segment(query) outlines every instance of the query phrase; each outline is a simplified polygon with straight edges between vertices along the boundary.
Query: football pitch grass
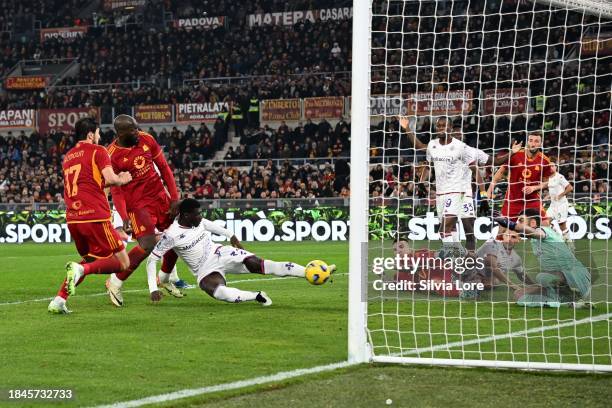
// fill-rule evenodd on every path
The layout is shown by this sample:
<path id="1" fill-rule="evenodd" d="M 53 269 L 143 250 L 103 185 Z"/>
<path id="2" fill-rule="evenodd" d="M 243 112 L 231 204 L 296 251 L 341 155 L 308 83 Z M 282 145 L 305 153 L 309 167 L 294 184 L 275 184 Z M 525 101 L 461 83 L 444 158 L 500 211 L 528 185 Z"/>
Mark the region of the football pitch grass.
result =
<path id="1" fill-rule="evenodd" d="M 229 277 L 237 287 L 247 290 L 265 290 L 275 303 L 268 309 L 253 303 L 236 305 L 217 302 L 195 288 L 183 300 L 166 296 L 159 305 L 150 304 L 143 264 L 125 284 L 125 308 L 112 308 L 104 292 L 104 276 L 89 276 L 69 303 L 73 313 L 67 316 L 49 316 L 45 308 L 63 280 L 63 263 L 76 257 L 73 244 L 35 245 L 0 245 L 0 256 L 4 266 L 0 283 L 1 348 L 0 387 L 5 394 L 8 388 L 74 389 L 75 399 L 62 402 L 10 402 L 0 399 L 0 406 L 92 406 L 132 400 L 183 390 L 212 386 L 347 360 L 347 292 L 348 244 L 302 242 L 298 243 L 245 243 L 246 248 L 265 258 L 305 263 L 315 258 L 338 264 L 338 273 L 333 282 L 316 288 L 299 279 L 283 279 L 245 275 Z M 385 400 L 392 399 L 392 406 L 438 406 L 453 401 L 454 406 L 526 405 L 585 406 L 608 406 L 612 387 L 612 377 L 606 374 L 530 373 L 515 371 L 386 365 L 364 365 L 166 402 L 160 406 L 299 407 L 386 406 Z M 420 356 L 480 358 L 527 359 L 556 362 L 562 354 L 564 362 L 611 364 L 609 319 L 491 341 L 490 337 L 608 314 L 607 305 L 599 305 L 596 310 L 526 309 L 503 303 L 442 301 L 425 302 L 403 297 L 399 303 L 392 298 L 371 300 L 369 307 L 371 329 L 387 329 L 373 332 L 378 354 L 389 354 L 456 342 L 473 341 L 447 350 L 419 351 Z M 195 281 L 183 263 L 178 264 L 181 277 Z M 377 311 L 385 311 L 384 322 Z"/>

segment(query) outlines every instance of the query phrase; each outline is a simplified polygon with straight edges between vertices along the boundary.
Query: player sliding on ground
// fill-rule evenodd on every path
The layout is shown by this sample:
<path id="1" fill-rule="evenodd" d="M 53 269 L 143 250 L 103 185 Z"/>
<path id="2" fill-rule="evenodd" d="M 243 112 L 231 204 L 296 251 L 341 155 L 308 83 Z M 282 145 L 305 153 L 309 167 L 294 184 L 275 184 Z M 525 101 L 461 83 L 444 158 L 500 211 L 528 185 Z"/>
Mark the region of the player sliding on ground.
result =
<path id="1" fill-rule="evenodd" d="M 563 303 L 575 306 L 589 305 L 591 289 L 591 275 L 589 271 L 574 255 L 559 234 L 550 227 L 541 226 L 541 218 L 539 209 L 525 209 L 524 215 L 516 222 L 504 217 L 495 218 L 496 222 L 501 226 L 523 234 L 531 239 L 533 253 L 538 257 L 541 271 L 536 277 L 537 285 L 527 287 L 515 291 L 515 297 L 519 305 L 530 307 L 558 307 Z"/>
<path id="2" fill-rule="evenodd" d="M 278 262 L 262 259 L 244 249 L 236 236 L 226 229 L 202 218 L 200 211 L 200 205 L 196 199 L 183 199 L 179 206 L 179 215 L 177 220 L 165 231 L 148 258 L 147 267 L 148 283 L 152 301 L 157 302 L 161 300 L 162 295 L 157 286 L 156 271 L 157 264 L 168 251 L 173 250 L 184 260 L 190 270 L 197 278 L 198 286 L 210 296 L 222 301 L 233 303 L 256 301 L 265 306 L 272 305 L 272 300 L 263 291 L 253 292 L 226 286 L 225 274 L 241 274 L 250 273 L 300 277 L 305 279 L 305 267 L 291 262 Z M 216 245 L 212 240 L 212 234 L 224 236 L 230 240 L 231 246 Z M 159 271 L 159 282 L 167 282 L 170 274 Z M 330 272 L 336 271 L 335 265 L 329 265 Z"/>

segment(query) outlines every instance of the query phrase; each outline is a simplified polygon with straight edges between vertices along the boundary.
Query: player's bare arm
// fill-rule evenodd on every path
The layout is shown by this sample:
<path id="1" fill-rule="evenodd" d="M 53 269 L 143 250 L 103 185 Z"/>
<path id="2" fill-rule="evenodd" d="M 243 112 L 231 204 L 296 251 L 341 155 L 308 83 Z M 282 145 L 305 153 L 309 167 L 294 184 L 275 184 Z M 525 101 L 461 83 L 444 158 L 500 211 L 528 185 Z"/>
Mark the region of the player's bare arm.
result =
<path id="1" fill-rule="evenodd" d="M 556 198 L 556 200 L 560 200 L 564 197 L 571 193 L 571 192 L 575 190 L 571 184 L 569 184 L 565 187 L 564 191 L 559 194 Z"/>
<path id="2" fill-rule="evenodd" d="M 416 120 L 412 121 L 406 116 L 400 116 L 399 121 L 401 128 L 405 130 L 408 137 L 411 141 L 413 145 L 416 150 L 425 150 L 428 146 L 422 142 L 417 138 L 413 127 L 416 123 Z"/>
<path id="3" fill-rule="evenodd" d="M 527 237 L 534 238 L 538 238 L 542 239 L 546 238 L 546 233 L 541 229 L 537 228 L 533 228 L 521 222 L 514 222 L 504 217 L 496 217 L 494 220 L 501 226 L 520 233 Z"/>
<path id="4" fill-rule="evenodd" d="M 507 166 L 503 166 L 502 165 L 494 175 L 488 189 L 487 190 L 487 196 L 489 199 L 493 199 L 495 197 L 494 193 L 494 189 L 497 184 L 505 177 L 507 170 Z"/>
<path id="5" fill-rule="evenodd" d="M 491 164 L 496 166 L 503 165 L 507 164 L 508 160 L 513 154 L 517 153 L 521 150 L 522 146 L 522 142 L 513 141 L 512 147 L 509 153 L 503 155 L 492 157 L 494 156 L 490 156 L 486 164 L 491 166 Z"/>
<path id="6" fill-rule="evenodd" d="M 132 180 L 132 175 L 128 172 L 121 172 L 118 174 L 115 173 L 113 169 L 110 166 L 103 169 L 102 172 L 106 185 L 113 186 L 119 186 L 124 185 L 128 183 Z"/>
<path id="7" fill-rule="evenodd" d="M 528 195 L 531 194 L 536 191 L 540 191 L 543 189 L 548 187 L 548 180 L 539 183 L 535 185 L 527 186 L 523 187 L 523 192 Z"/>
<path id="8" fill-rule="evenodd" d="M 508 277 L 500 268 L 497 261 L 497 257 L 490 254 L 485 257 L 485 267 L 490 270 L 493 276 L 500 281 L 504 283 L 509 287 L 515 290 L 519 288 L 519 286 L 513 283 Z"/>
<path id="9" fill-rule="evenodd" d="M 241 243 L 235 235 L 230 238 L 230 242 L 233 247 L 244 250 L 244 248 Z"/>

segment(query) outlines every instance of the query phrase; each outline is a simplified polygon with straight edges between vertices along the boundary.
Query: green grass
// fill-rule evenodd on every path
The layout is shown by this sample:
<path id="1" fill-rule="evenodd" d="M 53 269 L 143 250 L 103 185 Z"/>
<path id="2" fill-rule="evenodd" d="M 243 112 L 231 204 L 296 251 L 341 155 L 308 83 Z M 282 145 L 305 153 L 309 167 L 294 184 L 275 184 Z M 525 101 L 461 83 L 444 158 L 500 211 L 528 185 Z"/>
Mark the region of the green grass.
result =
<path id="1" fill-rule="evenodd" d="M 165 298 L 159 306 L 149 303 L 143 266 L 125 283 L 125 308 L 113 308 L 103 293 L 104 276 L 89 277 L 68 304 L 74 313 L 68 316 L 51 316 L 46 313 L 47 299 L 55 295 L 63 277 L 63 263 L 76 257 L 73 245 L 0 245 L 3 270 L 0 282 L 0 388 L 74 388 L 76 399 L 54 405 L 85 406 L 131 400 L 187 388 L 196 388 L 347 360 L 347 277 L 348 257 L 346 243 L 290 243 L 246 244 L 247 248 L 265 258 L 302 262 L 317 258 L 338 263 L 340 273 L 332 283 L 317 288 L 297 279 L 270 280 L 256 276 L 231 276 L 232 280 L 250 280 L 235 285 L 246 290 L 264 290 L 274 299 L 274 306 L 265 309 L 256 304 L 233 305 L 215 301 L 198 290 L 191 290 L 185 299 Z M 457 400 L 457 406 L 467 406 L 471 394 L 475 399 L 486 393 L 501 406 L 524 400 L 513 392 L 531 390 L 557 400 L 541 399 L 569 406 L 578 394 L 583 406 L 598 406 L 610 388 L 610 376 L 540 374 L 536 377 L 517 372 L 391 366 L 361 367 L 320 374 L 278 383 L 172 402 L 166 406 L 298 406 L 383 406 L 387 397 L 396 401 L 393 406 L 436 406 L 443 398 Z M 528 313 L 529 325 L 548 324 L 584 317 L 581 311 L 527 310 L 505 303 L 440 301 L 414 302 L 409 298 L 370 300 L 369 313 L 384 312 L 384 321 L 375 314 L 369 319 L 378 353 L 385 354 L 460 340 L 459 331 L 468 339 L 526 329 L 522 318 Z M 526 338 L 513 340 L 510 348 L 503 341 L 483 343 L 460 350 L 433 353 L 438 357 L 493 358 L 495 350 L 499 358 L 527 358 L 521 351 L 553 361 L 561 355 L 576 355 L 576 346 L 583 355 L 597 354 L 597 362 L 610 362 L 609 341 L 592 340 L 610 338 L 608 321 L 556 330 Z M 178 264 L 181 276 L 194 282 L 183 263 Z M 23 406 L 27 404 L 0 401 L 0 405 Z M 545 390 L 555 387 L 559 390 L 551 397 Z M 39 407 L 54 404 L 36 402 L 29 405 Z M 572 337 L 558 343 L 557 335 Z M 594 314 L 608 313 L 600 307 Z M 495 387 L 494 397 L 487 393 Z"/>

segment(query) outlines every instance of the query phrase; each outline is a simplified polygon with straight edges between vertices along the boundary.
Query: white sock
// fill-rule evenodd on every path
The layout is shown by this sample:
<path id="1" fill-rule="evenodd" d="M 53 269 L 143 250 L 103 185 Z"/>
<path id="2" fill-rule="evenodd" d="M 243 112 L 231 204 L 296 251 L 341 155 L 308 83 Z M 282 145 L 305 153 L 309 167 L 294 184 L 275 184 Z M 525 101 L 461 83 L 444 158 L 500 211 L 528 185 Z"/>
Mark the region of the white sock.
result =
<path id="1" fill-rule="evenodd" d="M 246 301 L 252 301 L 256 299 L 258 292 L 245 291 L 232 287 L 228 287 L 223 285 L 219 285 L 216 289 L 213 294 L 214 298 L 223 301 L 231 303 L 238 303 Z"/>
<path id="2" fill-rule="evenodd" d="M 305 277 L 305 267 L 291 262 L 279 262 L 267 260 L 264 260 L 264 274 L 280 276 L 284 276 Z"/>
<path id="3" fill-rule="evenodd" d="M 456 242 L 452 234 L 450 235 L 444 236 L 441 238 L 442 242 L 446 244 Z"/>
<path id="4" fill-rule="evenodd" d="M 451 232 L 452 242 L 460 242 L 460 235 L 458 231 L 453 231 Z"/>
<path id="5" fill-rule="evenodd" d="M 174 283 L 175 282 L 176 282 L 181 279 L 178 276 L 177 269 L 176 265 L 175 265 L 169 275 L 169 281 Z"/>
<path id="6" fill-rule="evenodd" d="M 60 296 L 56 296 L 53 301 L 55 303 L 61 305 L 66 303 L 66 300 Z"/>
<path id="7" fill-rule="evenodd" d="M 115 273 L 114 273 L 110 275 L 110 280 L 112 284 L 121 288 L 123 284 L 123 281 L 118 278 L 117 277 Z"/>
<path id="8" fill-rule="evenodd" d="M 167 283 L 170 281 L 171 275 L 170 273 L 166 273 L 160 270 L 158 274 L 159 279 L 160 283 Z"/>

